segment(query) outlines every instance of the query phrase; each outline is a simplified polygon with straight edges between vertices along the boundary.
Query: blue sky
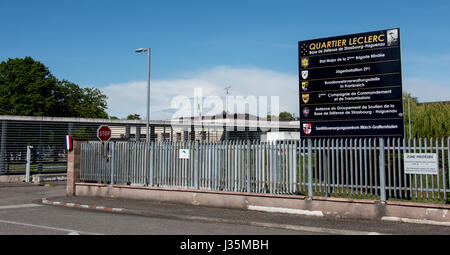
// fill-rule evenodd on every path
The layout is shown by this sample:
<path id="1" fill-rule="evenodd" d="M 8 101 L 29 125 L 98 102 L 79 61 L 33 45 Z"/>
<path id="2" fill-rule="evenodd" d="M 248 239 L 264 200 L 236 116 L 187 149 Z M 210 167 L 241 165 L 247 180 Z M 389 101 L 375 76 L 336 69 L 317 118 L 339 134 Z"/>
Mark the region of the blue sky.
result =
<path id="1" fill-rule="evenodd" d="M 152 47 L 152 119 L 167 117 L 171 97 L 181 94 L 193 95 L 192 86 L 204 84 L 208 95 L 223 96 L 223 88 L 228 85 L 232 87 L 231 93 L 235 95 L 269 95 L 274 87 L 278 87 L 282 110 L 298 112 L 298 100 L 289 96 L 297 90 L 296 78 L 298 74 L 297 41 L 399 27 L 401 31 L 402 65 L 404 91 L 409 91 L 421 101 L 450 100 L 450 1 L 231 1 L 129 1 L 44 0 L 36 1 L 14 0 L 0 0 L 0 21 L 1 27 L 0 62 L 12 58 L 30 56 L 44 63 L 57 78 L 69 80 L 85 87 L 97 87 L 109 95 L 110 115 L 123 115 L 136 112 L 144 116 L 143 112 L 147 63 L 145 54 L 134 53 L 135 48 Z M 273 78 L 273 83 L 262 83 L 260 77 Z M 124 95 L 134 89 L 133 95 Z M 127 100 L 120 100 L 120 93 Z M 276 78 L 282 78 L 278 84 Z M 190 84 L 185 89 L 183 84 Z"/>

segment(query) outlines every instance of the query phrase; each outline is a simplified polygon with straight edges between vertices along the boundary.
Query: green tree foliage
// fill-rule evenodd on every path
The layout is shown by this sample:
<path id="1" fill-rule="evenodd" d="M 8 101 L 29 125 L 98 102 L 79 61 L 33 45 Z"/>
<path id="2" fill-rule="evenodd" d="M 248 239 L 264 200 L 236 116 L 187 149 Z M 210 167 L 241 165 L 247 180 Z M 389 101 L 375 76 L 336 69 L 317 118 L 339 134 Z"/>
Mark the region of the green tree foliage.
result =
<path id="1" fill-rule="evenodd" d="M 58 105 L 61 107 L 61 111 L 58 115 L 64 116 L 68 116 L 90 118 L 109 118 L 105 111 L 107 107 L 106 100 L 107 99 L 106 95 L 103 95 L 101 91 L 95 88 L 82 88 L 75 84 L 65 80 L 60 82 L 60 89 L 57 98 Z"/>
<path id="2" fill-rule="evenodd" d="M 57 80 L 43 64 L 35 61 L 29 56 L 24 59 L 10 59 L 6 62 L 0 63 L 0 114 L 7 115 L 28 115 L 43 116 L 48 112 L 52 112 L 56 109 L 55 100 L 55 94 L 57 90 Z"/>
<path id="3" fill-rule="evenodd" d="M 141 118 L 139 114 L 131 114 L 129 115 L 128 115 L 126 119 L 129 120 L 141 120 Z"/>
<path id="4" fill-rule="evenodd" d="M 289 120 L 293 120 L 295 119 L 293 115 L 294 114 L 292 114 L 288 112 L 284 111 L 285 112 L 280 112 L 278 116 L 274 115 L 268 115 L 266 116 L 267 120 L 279 120 L 283 121 Z"/>
<path id="5" fill-rule="evenodd" d="M 0 63 L 0 115 L 7 115 L 44 116 L 63 117 L 105 118 L 108 118 L 106 111 L 107 106 L 106 101 L 107 97 L 100 90 L 93 88 L 82 88 L 75 84 L 66 80 L 60 81 L 52 75 L 48 68 L 40 62 L 29 57 L 22 58 L 9 59 Z"/>
<path id="6" fill-rule="evenodd" d="M 294 118 L 292 114 L 288 112 L 284 111 L 286 112 L 281 112 L 279 115 L 279 119 L 282 120 L 293 120 Z"/>
<path id="7" fill-rule="evenodd" d="M 410 102 L 411 124 L 411 134 L 412 138 L 446 138 L 450 136 L 450 104 L 442 102 L 428 103 L 423 103 L 419 104 L 417 98 L 411 97 L 411 94 L 404 94 L 405 132 L 405 138 L 409 139 L 409 125 L 408 102 L 408 97 Z"/>

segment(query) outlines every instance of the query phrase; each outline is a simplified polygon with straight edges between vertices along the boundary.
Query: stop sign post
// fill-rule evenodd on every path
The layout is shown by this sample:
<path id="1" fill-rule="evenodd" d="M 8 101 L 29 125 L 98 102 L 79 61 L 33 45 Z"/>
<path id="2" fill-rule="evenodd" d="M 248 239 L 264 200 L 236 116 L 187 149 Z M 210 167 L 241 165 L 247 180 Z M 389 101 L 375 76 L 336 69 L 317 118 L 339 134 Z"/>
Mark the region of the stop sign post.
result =
<path id="1" fill-rule="evenodd" d="M 98 137 L 100 141 L 105 142 L 109 141 L 111 137 L 111 130 L 108 126 L 104 125 L 101 125 L 97 130 L 97 137 Z"/>

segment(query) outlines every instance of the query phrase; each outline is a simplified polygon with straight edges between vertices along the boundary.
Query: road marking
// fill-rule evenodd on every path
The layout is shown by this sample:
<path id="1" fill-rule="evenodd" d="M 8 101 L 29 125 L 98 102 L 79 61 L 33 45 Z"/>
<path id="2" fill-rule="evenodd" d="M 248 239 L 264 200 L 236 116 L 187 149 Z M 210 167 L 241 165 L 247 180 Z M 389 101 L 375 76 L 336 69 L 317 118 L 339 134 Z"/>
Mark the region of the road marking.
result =
<path id="1" fill-rule="evenodd" d="M 385 216 L 381 218 L 381 219 L 385 221 L 400 222 L 408 223 L 423 224 L 433 225 L 446 226 L 450 226 L 450 222 L 443 222 L 430 220 L 422 219 L 415 219 L 407 218 L 395 217 Z"/>
<path id="2" fill-rule="evenodd" d="M 198 220 L 212 222 L 216 222 L 234 224 L 242 224 L 259 227 L 274 228 L 279 228 L 289 230 L 327 234 L 340 235 L 390 235 L 386 233 L 372 232 L 353 230 L 336 229 L 320 227 L 314 227 L 297 225 L 285 224 L 271 223 L 250 221 L 246 221 L 225 219 L 207 217 L 195 216 L 176 216 L 176 218 L 192 220 Z"/>
<path id="3" fill-rule="evenodd" d="M 227 219 L 208 217 L 197 216 L 175 215 L 171 215 L 175 218 L 183 220 L 197 220 L 211 222 L 215 222 L 233 224 L 243 224 L 252 226 L 272 228 L 278 228 L 297 231 L 311 232 L 327 234 L 344 235 L 389 235 L 385 233 L 351 230 L 335 229 L 319 227 L 314 227 L 295 225 L 286 224 L 266 223 L 262 222 L 246 221 Z M 298 214 L 320 216 L 324 216 L 321 211 L 314 211 L 302 210 L 286 208 L 272 207 L 258 206 L 249 206 L 248 208 L 251 210 L 260 210 L 264 211 L 289 213 L 294 214 Z M 106 207 L 100 206 L 80 205 L 74 204 L 78 207 L 85 208 L 96 208 L 107 209 Z M 113 211 L 122 211 L 125 209 L 119 208 L 107 208 Z M 43 199 L 43 203 L 48 204 L 54 204 L 56 203 Z M 58 202 L 58 204 L 64 204 L 59 202 Z M 66 202 L 65 205 L 69 205 Z"/>
<path id="4" fill-rule="evenodd" d="M 39 204 L 19 204 L 17 205 L 12 205 L 0 206 L 0 210 L 3 209 L 12 209 L 21 208 L 36 207 L 43 206 Z"/>
<path id="5" fill-rule="evenodd" d="M 62 228 L 52 227 L 47 226 L 24 223 L 12 221 L 0 220 L 0 223 L 11 224 L 25 226 L 39 228 L 51 230 L 62 231 L 64 232 L 75 233 L 90 235 L 102 235 L 104 234 L 89 232 L 81 231 L 69 229 Z"/>
<path id="6" fill-rule="evenodd" d="M 267 212 L 283 213 L 294 214 L 304 215 L 311 216 L 320 216 L 320 217 L 324 216 L 323 212 L 321 211 L 317 211 L 305 210 L 297 209 L 285 208 L 275 207 L 257 206 L 249 205 L 248 208 L 250 210 L 260 211 Z"/>
<path id="7" fill-rule="evenodd" d="M 274 228 L 281 228 L 289 230 L 319 233 L 337 235 L 389 235 L 383 233 L 373 232 L 361 231 L 353 230 L 335 229 L 319 227 L 302 226 L 298 225 L 280 224 L 269 223 L 257 222 L 250 222 L 249 221 L 250 225 L 263 227 Z"/>

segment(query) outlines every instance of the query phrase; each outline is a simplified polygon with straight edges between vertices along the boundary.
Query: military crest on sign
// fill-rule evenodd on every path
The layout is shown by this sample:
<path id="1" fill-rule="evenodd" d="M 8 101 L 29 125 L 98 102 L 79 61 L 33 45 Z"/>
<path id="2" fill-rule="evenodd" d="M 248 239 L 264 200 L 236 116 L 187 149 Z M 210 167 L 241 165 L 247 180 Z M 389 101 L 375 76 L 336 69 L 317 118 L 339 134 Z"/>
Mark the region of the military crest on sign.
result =
<path id="1" fill-rule="evenodd" d="M 306 80 L 308 77 L 308 70 L 303 70 L 302 72 L 301 70 L 301 75 L 304 80 Z"/>
<path id="2" fill-rule="evenodd" d="M 309 94 L 302 94 L 302 100 L 305 104 L 308 103 L 309 99 Z"/>
<path id="3" fill-rule="evenodd" d="M 302 89 L 303 91 L 307 91 L 308 90 L 309 82 L 302 82 Z"/>
<path id="4" fill-rule="evenodd" d="M 309 66 L 309 58 L 307 57 L 302 57 L 301 60 L 301 65 L 304 69 L 305 68 Z"/>
<path id="5" fill-rule="evenodd" d="M 312 130 L 312 126 L 311 123 L 303 123 L 303 132 L 306 134 L 310 134 Z"/>
<path id="6" fill-rule="evenodd" d="M 304 116 L 304 117 L 308 117 L 309 116 L 310 110 L 308 107 L 305 107 L 302 112 Z"/>

